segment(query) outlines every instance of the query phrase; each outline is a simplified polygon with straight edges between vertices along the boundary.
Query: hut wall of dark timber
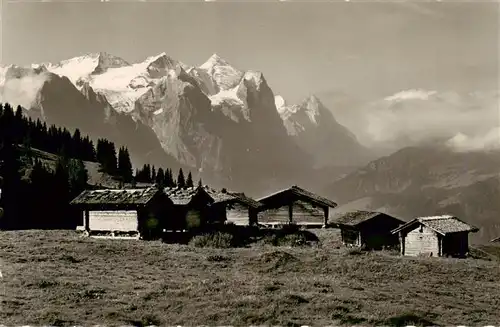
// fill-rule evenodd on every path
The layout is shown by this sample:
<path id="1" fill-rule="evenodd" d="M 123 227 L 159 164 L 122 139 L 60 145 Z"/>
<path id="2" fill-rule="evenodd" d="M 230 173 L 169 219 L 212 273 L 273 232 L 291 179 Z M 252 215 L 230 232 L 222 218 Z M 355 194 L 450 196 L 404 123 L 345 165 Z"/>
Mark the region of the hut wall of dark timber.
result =
<path id="1" fill-rule="evenodd" d="M 347 213 L 339 217 L 334 223 L 340 228 L 342 242 L 347 245 L 352 246 L 363 246 L 369 249 L 377 250 L 386 247 L 397 247 L 399 244 L 399 238 L 390 232 L 405 222 L 384 213 L 361 211 Z"/>
<path id="2" fill-rule="evenodd" d="M 174 203 L 172 210 L 167 217 L 164 229 L 169 230 L 185 230 L 203 227 L 208 223 L 213 215 L 210 209 L 213 199 L 204 191 L 191 190 L 192 194 L 182 194 L 181 196 L 171 195 L 169 197 Z"/>
<path id="3" fill-rule="evenodd" d="M 226 203 L 222 202 L 218 202 L 220 203 L 215 203 L 211 205 L 210 209 L 209 222 L 213 224 L 222 224 L 226 221 L 227 217 L 226 207 Z"/>

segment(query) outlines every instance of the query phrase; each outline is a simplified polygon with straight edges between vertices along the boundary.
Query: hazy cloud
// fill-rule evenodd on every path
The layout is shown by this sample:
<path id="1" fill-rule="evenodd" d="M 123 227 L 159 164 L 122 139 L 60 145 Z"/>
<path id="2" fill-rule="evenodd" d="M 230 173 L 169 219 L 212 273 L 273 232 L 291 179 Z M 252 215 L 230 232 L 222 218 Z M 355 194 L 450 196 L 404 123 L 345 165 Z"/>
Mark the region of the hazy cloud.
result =
<path id="1" fill-rule="evenodd" d="M 32 74 L 24 76 L 20 78 L 6 80 L 2 87 L 0 85 L 0 102 L 7 102 L 14 106 L 20 105 L 28 109 L 31 107 L 36 100 L 39 91 L 48 78 L 47 74 L 41 73 L 43 74 Z"/>
<path id="2" fill-rule="evenodd" d="M 452 138 L 447 142 L 448 145 L 458 151 L 472 151 L 495 150 L 500 150 L 500 127 L 496 127 L 491 129 L 490 131 L 481 135 L 476 135 L 471 137 L 461 133 L 459 133 Z"/>
<path id="3" fill-rule="evenodd" d="M 408 90 L 396 94 L 362 107 L 354 112 L 350 112 L 351 125 L 348 120 L 346 124 L 356 134 L 361 142 L 367 146 L 374 148 L 378 147 L 392 150 L 435 140 L 443 140 L 450 139 L 449 144 L 456 148 L 475 149 L 495 147 L 500 140 L 499 129 L 500 125 L 499 92 L 484 92 L 461 94 L 454 92 L 441 93 L 433 91 L 417 90 Z"/>

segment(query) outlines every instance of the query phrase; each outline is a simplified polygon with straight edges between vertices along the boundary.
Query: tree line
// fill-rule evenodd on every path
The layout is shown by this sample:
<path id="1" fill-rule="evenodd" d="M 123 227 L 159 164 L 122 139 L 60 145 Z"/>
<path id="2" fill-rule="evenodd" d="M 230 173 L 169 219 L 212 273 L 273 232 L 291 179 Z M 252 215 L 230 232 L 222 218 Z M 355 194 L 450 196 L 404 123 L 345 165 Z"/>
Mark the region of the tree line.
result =
<path id="1" fill-rule="evenodd" d="M 19 105 L 15 111 L 10 104 L 0 104 L 0 190 L 0 228 L 7 229 L 36 228 L 74 228 L 80 219 L 79 213 L 69 206 L 70 201 L 89 186 L 88 181 L 89 176 L 84 161 L 98 162 L 103 172 L 124 183 L 155 183 L 162 186 L 194 187 L 191 172 L 185 177 L 181 168 L 175 179 L 171 169 L 156 168 L 148 164 L 134 172 L 127 147 L 120 147 L 117 154 L 115 144 L 105 139 L 98 139 L 95 147 L 89 136 L 83 136 L 77 128 L 72 135 L 68 129 L 54 126 L 49 126 L 44 122 L 25 117 Z M 35 149 L 58 155 L 55 162 L 34 153 Z"/>

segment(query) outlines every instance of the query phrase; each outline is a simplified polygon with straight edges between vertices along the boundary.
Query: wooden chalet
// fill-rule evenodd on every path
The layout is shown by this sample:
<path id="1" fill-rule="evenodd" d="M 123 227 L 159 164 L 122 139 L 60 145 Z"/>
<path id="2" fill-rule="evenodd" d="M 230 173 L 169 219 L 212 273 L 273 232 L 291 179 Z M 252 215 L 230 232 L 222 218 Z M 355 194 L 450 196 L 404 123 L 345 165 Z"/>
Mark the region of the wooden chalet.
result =
<path id="1" fill-rule="evenodd" d="M 428 256 L 441 256 L 464 257 L 468 251 L 468 236 L 470 232 L 477 232 L 478 228 L 470 225 L 451 215 L 442 215 L 444 216 L 421 217 L 412 220 L 401 226 L 393 230 L 392 234 L 399 234 L 401 254 L 411 256 L 425 255 Z"/>
<path id="2" fill-rule="evenodd" d="M 393 235 L 391 231 L 399 226 L 404 224 L 405 222 L 399 219 L 383 213 L 367 211 L 354 211 L 337 215 L 331 223 L 340 229 L 342 242 L 346 245 L 351 246 L 365 246 L 369 249 L 380 249 L 384 247 L 398 246 L 399 242 L 397 235 Z"/>
<path id="3" fill-rule="evenodd" d="M 326 227 L 328 221 L 329 211 L 337 206 L 335 202 L 306 190 L 297 186 L 292 187 L 279 191 L 263 198 L 256 200 L 262 204 L 258 209 L 258 223 L 267 226 L 277 226 L 291 223 L 306 227 Z"/>
<path id="4" fill-rule="evenodd" d="M 164 228 L 167 231 L 171 231 L 186 230 L 192 228 L 201 227 L 210 221 L 211 211 L 211 206 L 214 202 L 214 200 L 206 191 L 203 187 L 192 187 L 188 188 L 174 187 L 165 187 L 164 192 L 173 204 L 173 208 L 169 213 Z"/>
<path id="5" fill-rule="evenodd" d="M 111 189 L 85 190 L 69 203 L 83 211 L 82 218 L 79 229 L 85 230 L 90 236 L 103 237 L 123 237 L 154 238 L 159 235 L 161 225 L 172 205 L 171 202 L 161 190 L 155 187 L 139 189 Z"/>
<path id="6" fill-rule="evenodd" d="M 258 212 L 257 210 L 262 204 L 247 196 L 243 193 L 230 192 L 225 189 L 218 191 L 207 186 L 203 186 L 204 189 L 214 200 L 211 206 L 211 222 L 218 223 L 222 223 L 227 222 L 242 226 L 257 225 L 257 216 Z"/>
<path id="7" fill-rule="evenodd" d="M 226 221 L 242 226 L 253 226 L 257 225 L 258 221 L 258 211 L 263 205 L 259 202 L 247 196 L 243 193 L 237 193 L 231 192 L 233 199 L 227 202 L 228 204 L 226 217 Z"/>

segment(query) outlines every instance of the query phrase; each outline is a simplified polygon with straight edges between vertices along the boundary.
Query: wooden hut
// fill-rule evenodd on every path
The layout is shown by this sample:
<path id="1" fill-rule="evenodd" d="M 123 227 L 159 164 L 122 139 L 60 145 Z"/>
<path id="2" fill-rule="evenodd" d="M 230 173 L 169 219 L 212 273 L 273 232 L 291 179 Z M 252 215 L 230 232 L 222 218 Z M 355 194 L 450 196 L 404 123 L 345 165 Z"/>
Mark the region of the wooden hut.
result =
<path id="1" fill-rule="evenodd" d="M 258 208 L 262 206 L 262 204 L 255 200 L 247 196 L 243 193 L 231 192 L 224 189 L 220 191 L 215 190 L 207 186 L 203 186 L 205 190 L 214 200 L 211 206 L 211 222 L 222 223 L 227 222 L 242 226 L 257 225 L 257 220 Z"/>
<path id="2" fill-rule="evenodd" d="M 168 231 L 185 230 L 202 226 L 209 222 L 210 212 L 210 206 L 214 203 L 214 199 L 205 191 L 203 187 L 192 187 L 188 188 L 174 187 L 165 187 L 164 191 L 167 197 L 172 201 L 173 205 L 172 211 L 167 218 L 164 229 Z"/>
<path id="3" fill-rule="evenodd" d="M 155 187 L 140 189 L 111 189 L 85 190 L 69 203 L 83 211 L 82 220 L 80 224 L 81 228 L 87 232 L 89 236 L 104 237 L 129 237 L 134 236 L 138 238 L 155 238 L 161 231 L 161 225 L 172 205 L 170 201 L 163 192 Z"/>
<path id="4" fill-rule="evenodd" d="M 444 216 L 421 217 L 414 219 L 399 227 L 393 230 L 392 234 L 399 234 L 401 254 L 411 256 L 425 255 L 428 256 L 442 256 L 465 257 L 468 251 L 468 236 L 470 232 L 477 232 L 478 228 L 470 225 L 451 215 L 442 215 Z"/>
<path id="5" fill-rule="evenodd" d="M 256 200 L 262 204 L 258 209 L 258 223 L 267 226 L 283 225 L 291 223 L 306 227 L 321 227 L 327 225 L 328 217 L 330 208 L 334 208 L 338 205 L 329 199 L 313 193 L 297 186 L 292 187 L 279 191 L 263 198 Z"/>
<path id="6" fill-rule="evenodd" d="M 398 246 L 399 242 L 398 237 L 390 232 L 397 227 L 406 223 L 399 219 L 384 213 L 368 211 L 354 211 L 337 215 L 331 222 L 340 229 L 342 242 L 346 245 L 351 246 L 365 246 L 369 249 L 380 249 L 384 247 Z"/>
<path id="7" fill-rule="evenodd" d="M 227 202 L 227 212 L 226 221 L 242 226 L 253 226 L 257 225 L 258 221 L 258 211 L 263 205 L 259 202 L 247 196 L 243 193 L 239 193 L 231 192 L 233 199 L 228 201 Z"/>

